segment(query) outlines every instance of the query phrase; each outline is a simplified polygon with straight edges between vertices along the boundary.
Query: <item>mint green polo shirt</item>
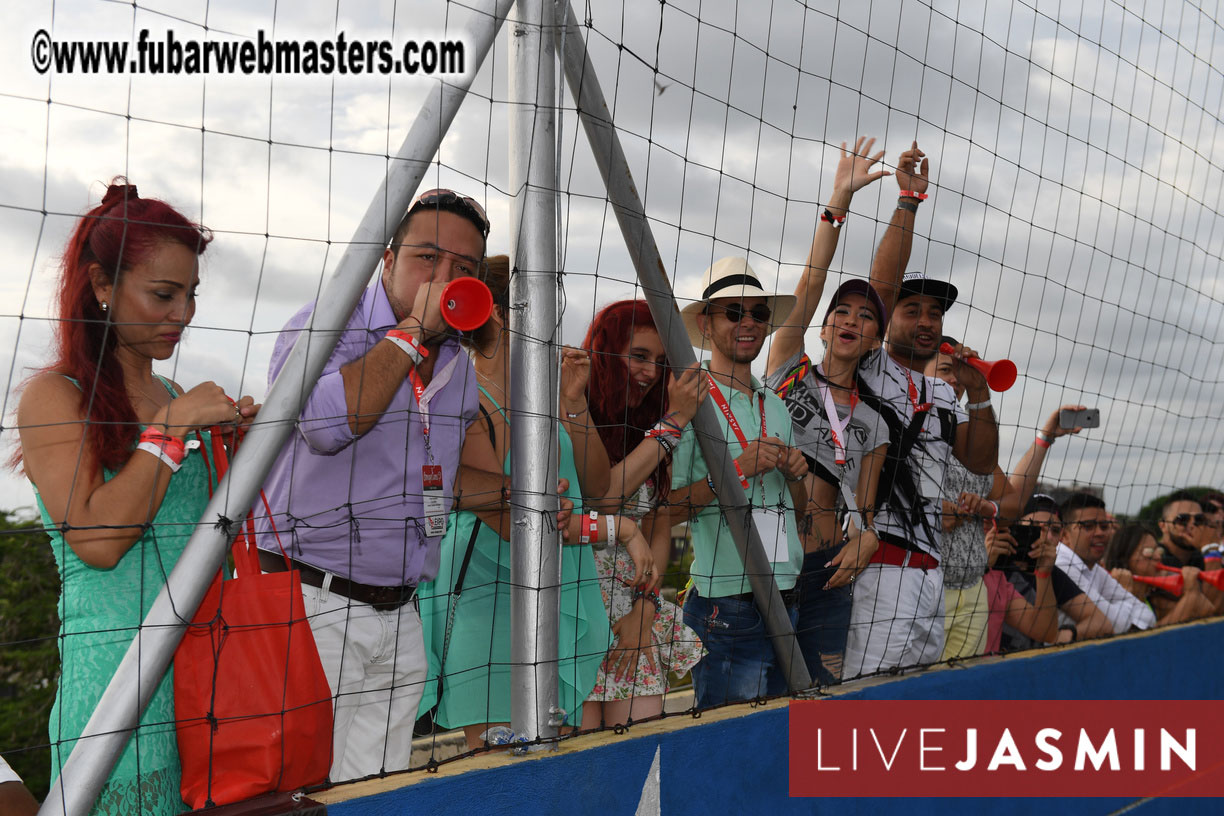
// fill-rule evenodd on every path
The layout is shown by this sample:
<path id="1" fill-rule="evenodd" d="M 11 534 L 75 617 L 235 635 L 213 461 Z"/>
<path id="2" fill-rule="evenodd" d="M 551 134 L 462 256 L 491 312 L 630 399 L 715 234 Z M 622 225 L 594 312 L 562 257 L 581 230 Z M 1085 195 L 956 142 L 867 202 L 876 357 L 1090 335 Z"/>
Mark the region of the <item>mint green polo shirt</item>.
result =
<path id="1" fill-rule="evenodd" d="M 714 500 L 692 518 L 689 527 L 694 554 L 690 577 L 700 595 L 711 598 L 730 596 L 750 592 L 751 588 L 725 516 Z M 753 508 L 768 508 L 781 518 L 785 532 L 777 536 L 760 530 L 767 555 L 776 549 L 783 559 L 772 563 L 775 579 L 780 590 L 792 589 L 802 567 L 803 549 L 796 528 L 796 520 L 787 482 L 780 472 L 775 469 L 749 479 L 748 499 Z M 761 426 L 759 395 L 764 393 L 767 434 L 793 444 L 791 418 L 783 400 L 753 377 L 751 396 L 716 382 L 748 442 L 760 437 Z M 684 430 L 673 455 L 672 488 L 677 489 L 705 480 L 709 471 L 698 444 L 694 428 L 691 422 Z M 744 449 L 719 409 L 719 421 L 731 459 L 739 456 Z"/>

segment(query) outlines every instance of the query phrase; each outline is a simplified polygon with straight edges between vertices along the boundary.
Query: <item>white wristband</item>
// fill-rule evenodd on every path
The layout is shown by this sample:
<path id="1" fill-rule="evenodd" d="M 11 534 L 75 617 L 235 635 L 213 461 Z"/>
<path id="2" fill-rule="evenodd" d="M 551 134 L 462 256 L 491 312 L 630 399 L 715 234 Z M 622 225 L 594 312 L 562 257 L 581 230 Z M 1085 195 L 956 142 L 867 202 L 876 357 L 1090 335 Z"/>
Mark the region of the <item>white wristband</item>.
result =
<path id="1" fill-rule="evenodd" d="M 607 542 L 611 545 L 615 545 L 619 542 L 616 537 L 616 516 L 611 514 L 606 515 L 607 533 Z"/>
<path id="2" fill-rule="evenodd" d="M 413 361 L 414 366 L 419 366 L 423 361 L 423 357 L 418 348 L 413 345 L 401 337 L 388 335 L 386 339 L 395 344 Z"/>
<path id="3" fill-rule="evenodd" d="M 988 399 L 980 402 L 967 404 L 965 409 L 971 411 L 975 410 L 988 409 L 992 407 L 991 399 Z"/>
<path id="4" fill-rule="evenodd" d="M 138 445 L 136 449 L 152 454 L 162 461 L 165 465 L 169 467 L 172 473 L 177 473 L 181 466 L 181 462 L 176 462 L 157 445 L 152 442 L 143 442 Z"/>

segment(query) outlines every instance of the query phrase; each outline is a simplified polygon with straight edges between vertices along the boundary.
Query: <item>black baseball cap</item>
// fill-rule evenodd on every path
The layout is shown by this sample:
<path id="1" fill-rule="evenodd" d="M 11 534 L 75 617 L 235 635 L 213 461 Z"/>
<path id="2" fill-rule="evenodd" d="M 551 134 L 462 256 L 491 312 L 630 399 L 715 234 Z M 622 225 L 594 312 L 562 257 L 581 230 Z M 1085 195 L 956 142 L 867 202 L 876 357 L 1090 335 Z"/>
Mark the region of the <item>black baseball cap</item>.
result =
<path id="1" fill-rule="evenodd" d="M 897 304 L 910 297 L 925 296 L 935 299 L 940 305 L 944 313 L 957 301 L 958 291 L 956 287 L 948 282 L 927 278 L 923 272 L 917 271 L 905 274 L 898 290 Z"/>

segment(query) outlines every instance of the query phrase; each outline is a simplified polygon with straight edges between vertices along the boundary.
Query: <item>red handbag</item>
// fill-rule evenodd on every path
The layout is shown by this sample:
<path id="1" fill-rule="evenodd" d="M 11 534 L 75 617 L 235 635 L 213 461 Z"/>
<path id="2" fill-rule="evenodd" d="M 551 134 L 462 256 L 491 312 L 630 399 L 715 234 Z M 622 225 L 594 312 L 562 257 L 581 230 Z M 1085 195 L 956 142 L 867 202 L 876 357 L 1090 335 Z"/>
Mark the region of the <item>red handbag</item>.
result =
<path id="1" fill-rule="evenodd" d="M 224 581 L 219 570 L 175 654 L 174 681 L 177 739 L 182 766 L 181 796 L 193 809 L 236 802 L 266 793 L 292 791 L 325 781 L 331 766 L 333 716 L 332 695 L 305 612 L 298 570 L 262 574 L 258 562 L 252 514 L 248 513 L 244 528 L 232 545 L 236 577 Z M 222 441 L 224 430 L 213 428 L 213 458 L 219 479 L 228 464 Z"/>

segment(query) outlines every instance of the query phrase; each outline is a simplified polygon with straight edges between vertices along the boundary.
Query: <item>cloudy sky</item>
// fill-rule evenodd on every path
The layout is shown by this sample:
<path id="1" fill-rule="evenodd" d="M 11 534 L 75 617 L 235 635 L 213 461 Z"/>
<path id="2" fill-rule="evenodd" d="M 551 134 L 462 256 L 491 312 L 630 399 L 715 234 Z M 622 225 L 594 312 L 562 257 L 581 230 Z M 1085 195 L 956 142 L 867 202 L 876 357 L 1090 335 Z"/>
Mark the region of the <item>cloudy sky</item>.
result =
<path id="1" fill-rule="evenodd" d="M 891 161 L 916 138 L 932 160 L 935 190 L 920 212 L 912 268 L 955 281 L 962 294 L 945 327 L 990 358 L 1009 356 L 1023 373 L 1015 388 L 998 398 L 1005 468 L 1017 461 L 1045 416 L 1065 402 L 1101 408 L 1102 428 L 1055 447 L 1045 473 L 1055 481 L 1103 484 L 1114 507 L 1131 512 L 1153 495 L 1187 484 L 1224 485 L 1221 370 L 1224 149 L 1223 35 L 1210 4 L 1147 2 L 1141 15 L 1114 2 L 777 2 L 592 0 L 576 6 L 663 255 L 679 296 L 694 296 L 703 269 L 720 256 L 745 253 L 770 287 L 792 292 L 843 141 L 876 135 Z M 0 70 L 0 259 L 0 373 L 6 378 L 3 416 L 12 422 L 15 387 L 47 354 L 56 263 L 74 216 L 98 202 L 108 179 L 119 174 L 208 224 L 219 236 L 206 255 L 198 314 L 179 355 L 160 369 L 186 386 L 213 378 L 232 392 L 263 394 L 273 334 L 331 273 L 432 82 L 412 77 L 162 77 L 39 75 L 30 67 L 30 40 L 42 28 L 56 39 L 131 39 L 140 28 L 185 39 L 334 39 L 461 38 L 481 2 L 142 0 L 136 5 L 96 0 L 14 0 L 0 8 Z M 560 116 L 565 341 L 578 343 L 595 308 L 634 293 L 634 275 L 568 95 Z M 457 187 L 485 202 L 494 223 L 490 251 L 509 250 L 507 50 L 503 31 L 427 178 L 429 186 Z M 863 276 L 895 200 L 896 184 L 889 178 L 857 194 L 833 272 Z M 0 475 L 0 508 L 33 504 L 27 483 Z"/>

